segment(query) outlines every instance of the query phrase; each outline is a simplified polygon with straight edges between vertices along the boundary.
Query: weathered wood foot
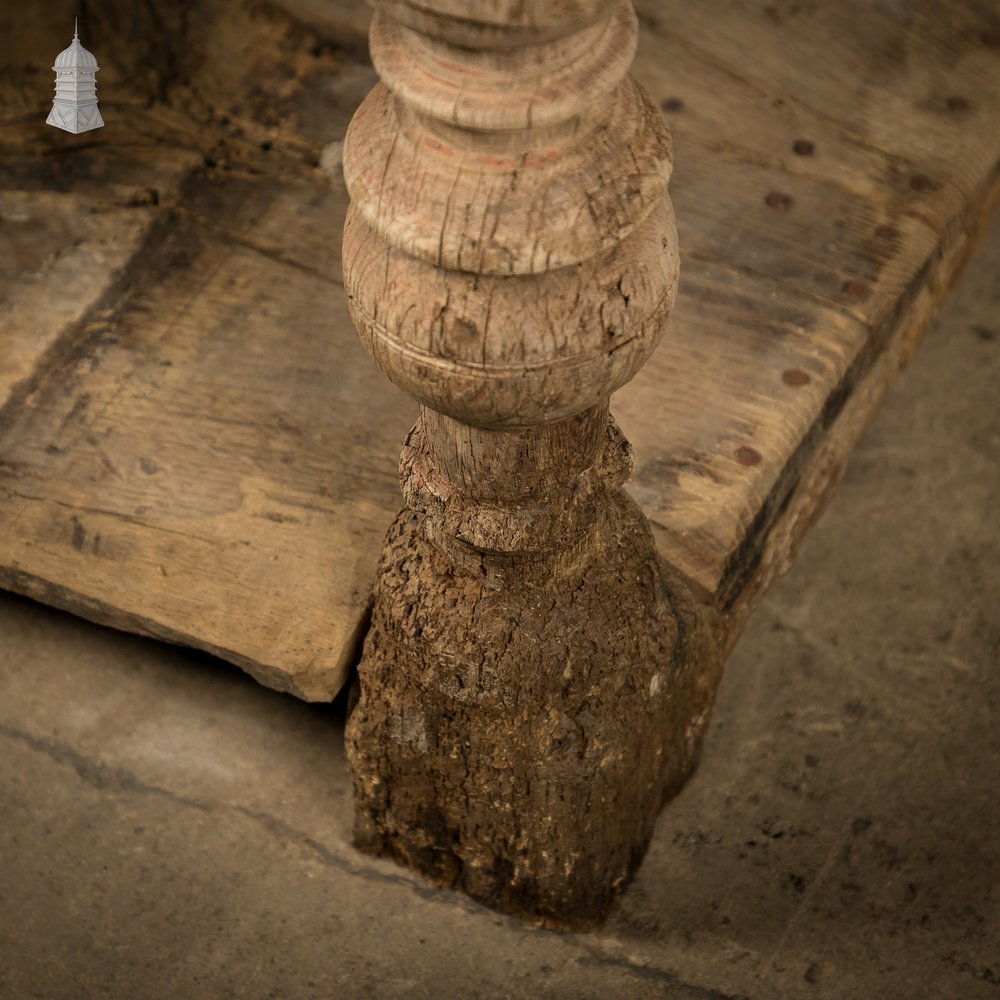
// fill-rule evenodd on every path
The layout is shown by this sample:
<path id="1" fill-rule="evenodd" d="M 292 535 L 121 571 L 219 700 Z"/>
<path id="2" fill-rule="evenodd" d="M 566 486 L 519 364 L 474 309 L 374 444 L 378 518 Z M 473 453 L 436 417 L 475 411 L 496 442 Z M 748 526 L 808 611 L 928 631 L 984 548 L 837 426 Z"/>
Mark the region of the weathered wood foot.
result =
<path id="1" fill-rule="evenodd" d="M 345 287 L 359 336 L 389 376 L 423 404 L 400 463 L 405 507 L 388 535 L 379 570 L 373 619 L 359 670 L 360 696 L 348 722 L 348 752 L 355 779 L 357 845 L 387 854 L 494 907 L 562 926 L 591 926 L 602 919 L 643 856 L 659 808 L 694 767 L 717 681 L 718 661 L 696 605 L 660 561 L 646 520 L 621 488 L 631 469 L 629 446 L 607 413 L 610 394 L 636 374 L 656 345 L 674 300 L 678 261 L 673 215 L 665 191 L 671 163 L 669 135 L 657 109 L 626 75 L 637 33 L 628 2 L 529 3 L 498 14 L 495 3 L 468 2 L 460 19 L 443 1 L 377 5 L 371 51 L 383 80 L 358 111 L 346 140 L 345 175 L 353 200 L 344 236 Z"/>
<path id="2" fill-rule="evenodd" d="M 372 853 L 387 854 L 496 908 L 561 926 L 590 926 L 602 920 L 643 856 L 660 806 L 683 782 L 695 764 L 715 687 L 715 662 L 707 629 L 677 582 L 660 563 L 647 523 L 635 504 L 618 488 L 627 471 L 628 445 L 611 423 L 592 467 L 583 473 L 593 514 L 575 540 L 556 530 L 535 540 L 545 548 L 526 556 L 470 549 L 461 556 L 435 543 L 434 514 L 407 508 L 390 530 L 379 571 L 373 620 L 360 670 L 360 698 L 348 723 L 348 752 L 354 774 L 357 846 Z M 430 472 L 418 457 L 408 474 L 410 483 Z"/>

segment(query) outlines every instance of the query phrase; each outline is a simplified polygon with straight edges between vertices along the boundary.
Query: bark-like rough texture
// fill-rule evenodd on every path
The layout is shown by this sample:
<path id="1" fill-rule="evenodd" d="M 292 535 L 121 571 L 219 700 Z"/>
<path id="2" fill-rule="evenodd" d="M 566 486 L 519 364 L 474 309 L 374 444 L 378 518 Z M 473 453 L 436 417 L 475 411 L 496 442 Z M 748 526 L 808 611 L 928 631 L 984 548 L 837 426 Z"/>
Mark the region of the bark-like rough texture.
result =
<path id="1" fill-rule="evenodd" d="M 461 567 L 426 535 L 425 513 L 405 509 L 390 529 L 379 568 L 373 620 L 360 669 L 359 697 L 347 725 L 348 754 L 354 776 L 357 846 L 371 853 L 390 855 L 440 883 L 461 889 L 485 904 L 557 927 L 590 927 L 602 922 L 644 855 L 659 809 L 681 786 L 697 762 L 718 678 L 718 661 L 703 612 L 658 556 L 645 518 L 612 477 L 600 495 L 600 513 L 579 546 L 529 563 L 485 560 L 478 570 Z M 610 436 L 606 451 L 622 444 Z"/>

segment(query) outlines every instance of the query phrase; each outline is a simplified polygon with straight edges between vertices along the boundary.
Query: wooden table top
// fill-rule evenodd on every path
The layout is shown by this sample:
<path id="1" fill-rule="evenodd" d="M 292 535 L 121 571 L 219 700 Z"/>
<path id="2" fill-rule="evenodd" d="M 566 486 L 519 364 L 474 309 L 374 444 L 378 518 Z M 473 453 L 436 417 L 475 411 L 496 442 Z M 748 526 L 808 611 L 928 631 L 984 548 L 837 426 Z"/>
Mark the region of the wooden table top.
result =
<path id="1" fill-rule="evenodd" d="M 358 0 L 287 0 L 265 8 L 245 0 L 208 0 L 184 20 L 168 11 L 158 26 L 142 8 L 115 22 L 98 12 L 82 38 L 101 64 L 97 87 L 106 127 L 77 137 L 46 126 L 53 55 L 66 45 L 49 9 L 20 11 L 16 46 L 0 58 L 0 585 L 107 624 L 203 648 L 241 665 L 264 683 L 312 700 L 332 698 L 356 660 L 382 535 L 400 505 L 396 458 L 416 411 L 363 354 L 348 320 L 340 277 L 340 238 L 347 196 L 336 174 L 337 144 L 354 109 L 375 78 L 366 56 L 367 8 Z M 718 611 L 730 643 L 768 582 L 786 566 L 888 384 L 908 358 L 998 197 L 1000 169 L 1000 11 L 986 1 L 789 4 L 643 2 L 636 76 L 661 104 L 674 131 L 675 171 L 671 185 L 682 249 L 681 291 L 674 317 L 655 356 L 611 404 L 636 453 L 630 489 L 650 518 L 662 553 Z"/>

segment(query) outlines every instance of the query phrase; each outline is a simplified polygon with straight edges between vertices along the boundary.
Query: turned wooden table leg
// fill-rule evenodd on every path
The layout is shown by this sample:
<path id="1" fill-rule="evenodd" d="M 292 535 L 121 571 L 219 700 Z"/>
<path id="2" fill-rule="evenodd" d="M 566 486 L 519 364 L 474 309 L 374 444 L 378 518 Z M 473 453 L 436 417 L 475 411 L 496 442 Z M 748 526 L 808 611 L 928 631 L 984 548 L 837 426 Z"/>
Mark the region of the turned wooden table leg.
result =
<path id="1" fill-rule="evenodd" d="M 674 300 L 678 267 L 675 228 L 666 189 L 671 160 L 669 133 L 656 108 L 627 75 L 638 30 L 629 1 L 583 0 L 499 4 L 492 0 L 394 0 L 377 4 L 371 32 L 372 55 L 382 80 L 355 115 L 345 146 L 345 175 L 352 198 L 344 245 L 345 285 L 360 338 L 390 378 L 421 403 L 420 416 L 404 447 L 400 470 L 406 506 L 389 531 L 378 572 L 372 625 L 359 670 L 360 695 L 348 723 L 348 753 L 354 776 L 357 846 L 393 857 L 490 905 L 562 926 L 588 926 L 602 919 L 643 856 L 658 811 L 695 765 L 717 678 L 717 659 L 696 605 L 659 559 L 646 521 L 621 488 L 630 471 L 630 448 L 608 413 L 609 395 L 635 375 L 655 347 Z"/>

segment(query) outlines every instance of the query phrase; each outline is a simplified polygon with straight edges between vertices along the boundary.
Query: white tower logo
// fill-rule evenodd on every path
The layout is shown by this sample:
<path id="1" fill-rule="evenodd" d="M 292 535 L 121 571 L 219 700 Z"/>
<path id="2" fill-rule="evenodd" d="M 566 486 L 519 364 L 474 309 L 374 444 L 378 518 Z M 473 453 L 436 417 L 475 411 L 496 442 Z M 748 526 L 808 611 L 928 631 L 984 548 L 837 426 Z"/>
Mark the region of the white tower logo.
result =
<path id="1" fill-rule="evenodd" d="M 95 56 L 80 44 L 75 23 L 73 40 L 70 46 L 58 55 L 52 68 L 55 73 L 55 99 L 46 123 L 73 133 L 78 133 L 98 128 L 104 125 L 98 106 L 96 94 L 96 73 L 99 69 Z"/>

